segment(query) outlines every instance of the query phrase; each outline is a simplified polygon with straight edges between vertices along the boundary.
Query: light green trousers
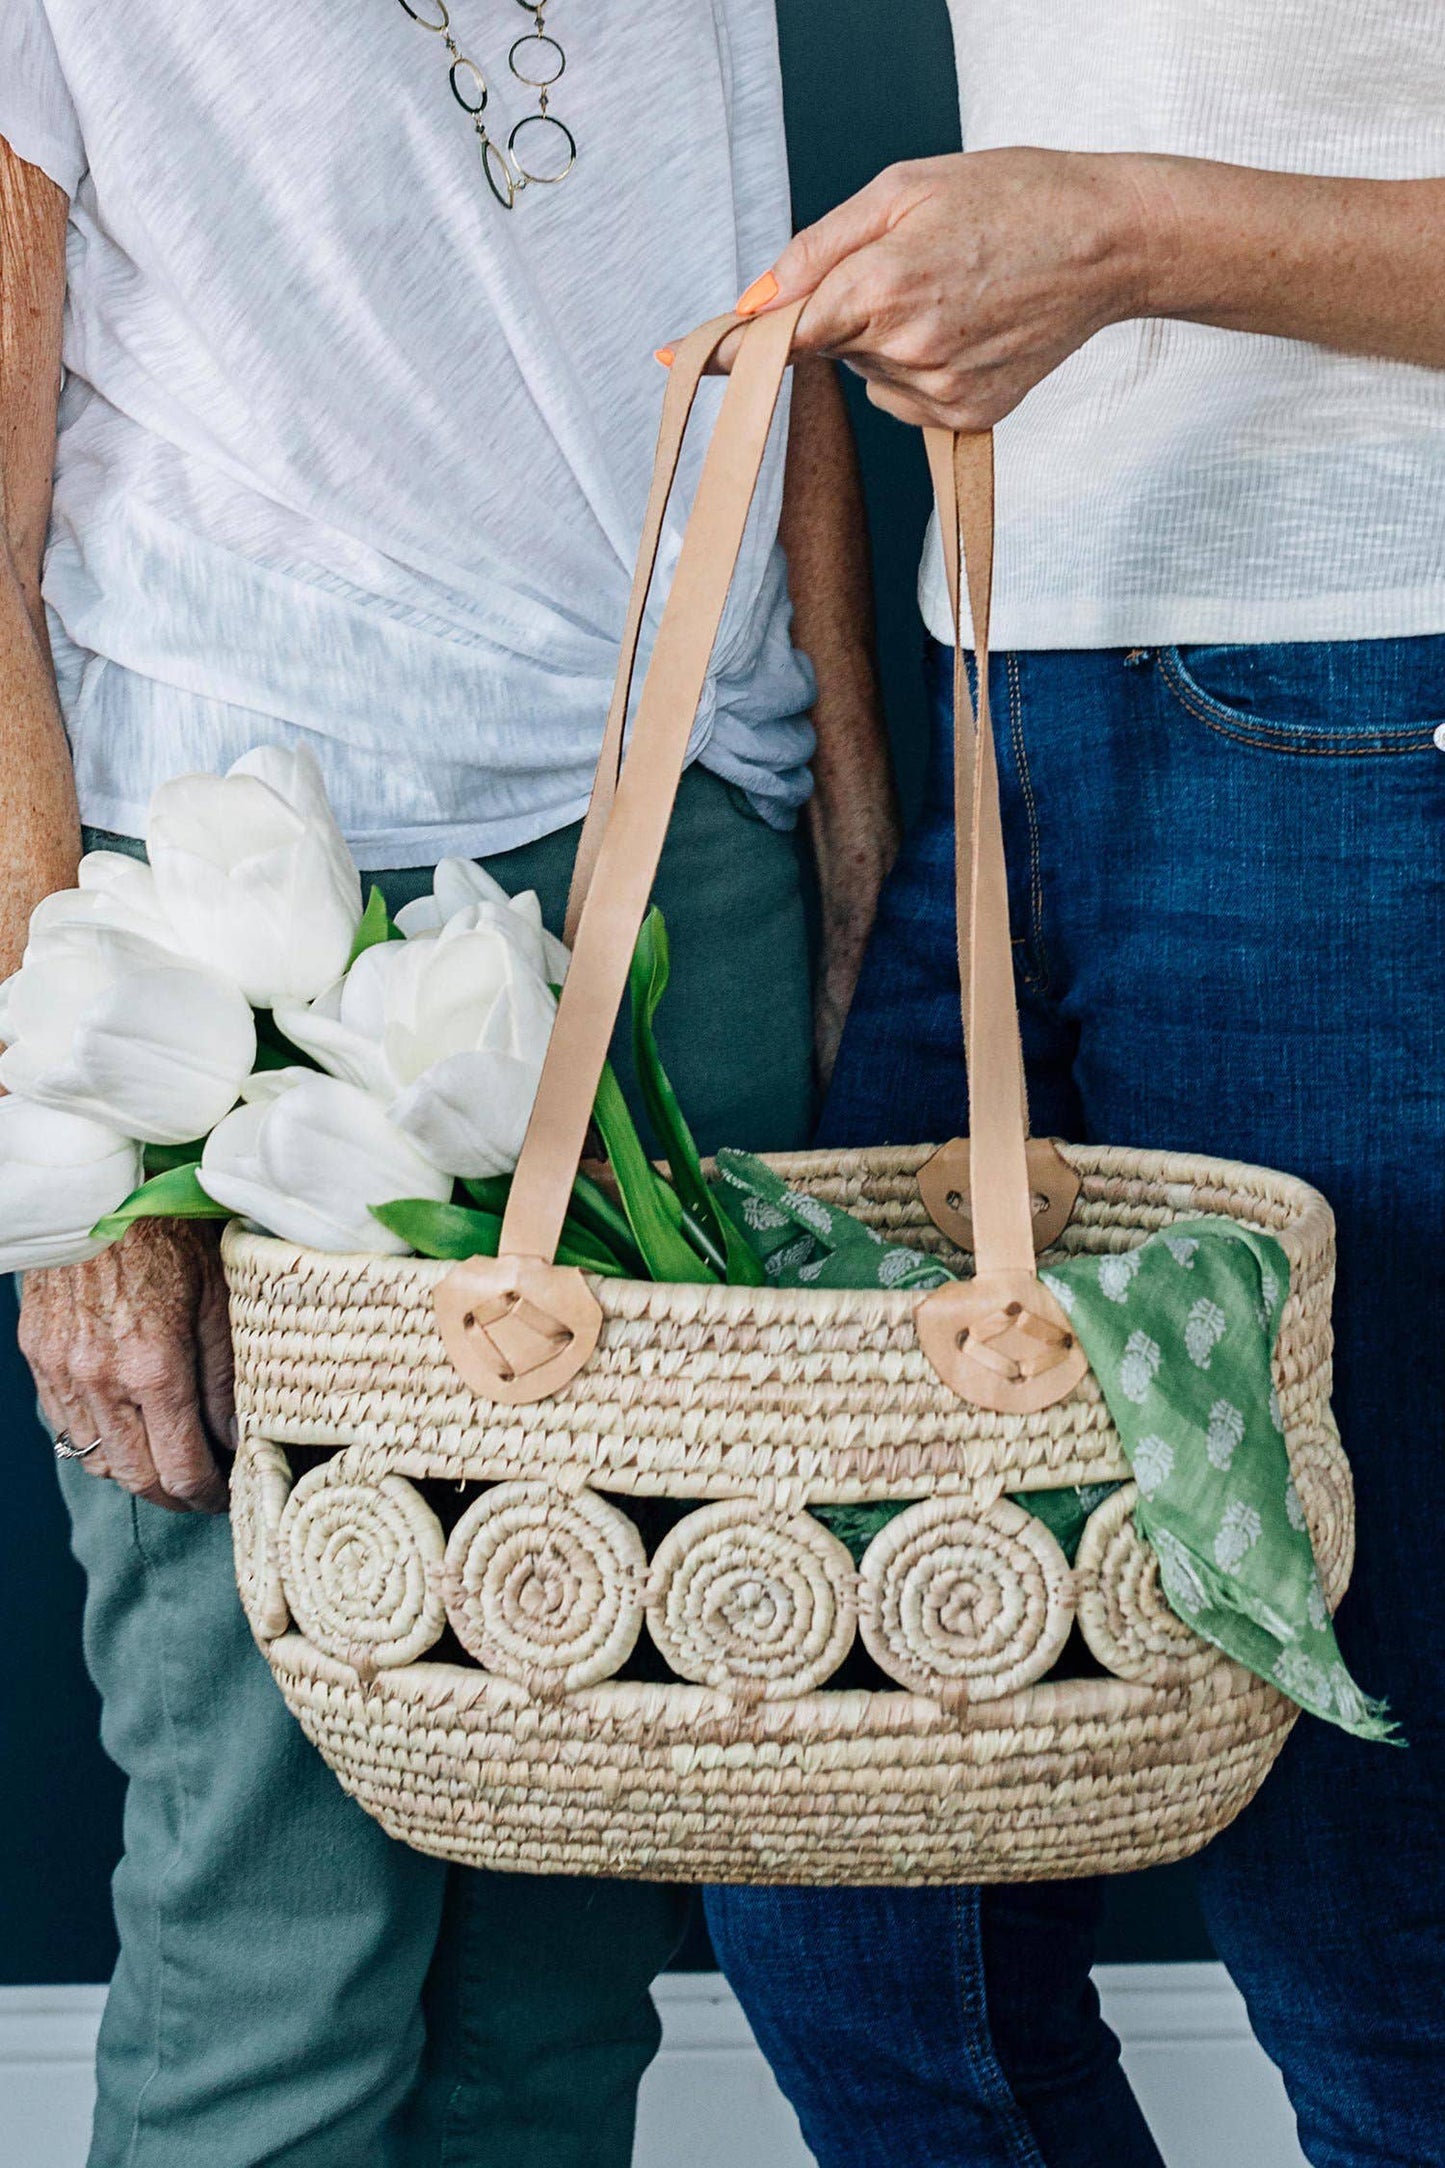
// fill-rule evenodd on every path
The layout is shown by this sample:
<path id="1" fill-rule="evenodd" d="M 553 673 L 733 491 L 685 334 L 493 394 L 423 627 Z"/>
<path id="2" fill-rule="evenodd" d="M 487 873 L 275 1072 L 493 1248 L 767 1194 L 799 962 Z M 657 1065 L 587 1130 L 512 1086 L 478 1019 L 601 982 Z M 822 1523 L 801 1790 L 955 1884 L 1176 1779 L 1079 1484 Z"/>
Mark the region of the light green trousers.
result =
<path id="1" fill-rule="evenodd" d="M 128 1777 L 124 1856 L 113 1885 L 122 1948 L 100 2035 L 98 2103 L 90 2168 L 628 2168 L 637 2085 L 659 2038 L 648 1986 L 674 1950 L 686 1921 L 686 1893 L 634 1884 L 504 1876 L 450 1867 L 393 1843 L 346 1795 L 290 1717 L 238 1608 L 227 1521 L 165 1514 L 70 1465 L 60 1471 L 87 1580 L 86 1655 L 104 1703 L 103 1742 Z M 809 977 L 796 843 L 766 828 L 714 777 L 688 772 L 656 889 L 671 932 L 675 975 L 659 1025 L 664 1054 L 703 1146 L 787 1147 L 805 1142 L 811 1113 Z M 489 862 L 508 889 L 537 888 L 550 924 L 560 926 L 576 829 Z M 428 874 L 376 876 L 394 909 L 429 886 Z"/>

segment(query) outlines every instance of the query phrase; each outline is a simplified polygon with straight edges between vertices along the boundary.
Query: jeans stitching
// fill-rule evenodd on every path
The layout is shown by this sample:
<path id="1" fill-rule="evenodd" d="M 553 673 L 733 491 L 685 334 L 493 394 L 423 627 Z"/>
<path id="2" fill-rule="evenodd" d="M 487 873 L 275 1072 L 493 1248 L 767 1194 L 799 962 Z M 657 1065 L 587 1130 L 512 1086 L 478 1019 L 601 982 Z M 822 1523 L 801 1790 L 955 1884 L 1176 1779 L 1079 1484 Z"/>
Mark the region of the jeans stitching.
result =
<path id="1" fill-rule="evenodd" d="M 1256 734 L 1240 728 L 1232 711 L 1213 701 L 1183 674 L 1182 666 L 1165 653 L 1160 655 L 1160 668 L 1166 687 L 1180 706 L 1214 732 L 1240 744 L 1306 758 L 1384 756 L 1425 751 L 1434 747 L 1433 728 L 1420 733 L 1402 733 L 1386 742 L 1379 733 L 1325 743 L 1284 731 L 1272 731 L 1264 724 Z"/>
<path id="2" fill-rule="evenodd" d="M 1025 806 L 1029 845 L 1030 883 L 1030 922 L 1026 953 L 1029 959 L 1024 978 L 1033 991 L 1046 991 L 1051 975 L 1043 928 L 1043 892 L 1041 862 L 1041 834 L 1036 799 L 1023 731 L 1021 677 L 1017 655 L 1011 651 L 1006 659 L 1009 688 L 1010 733 Z"/>
<path id="3" fill-rule="evenodd" d="M 952 1890 L 955 1940 L 955 1976 L 960 2024 L 968 2049 L 970 2068 L 989 2107 L 993 2110 L 1013 2168 L 1048 2168 L 999 2059 L 989 2022 L 981 1924 L 982 1891 L 967 1885 Z M 968 1982 L 978 1983 L 978 2005 L 969 2001 Z"/>

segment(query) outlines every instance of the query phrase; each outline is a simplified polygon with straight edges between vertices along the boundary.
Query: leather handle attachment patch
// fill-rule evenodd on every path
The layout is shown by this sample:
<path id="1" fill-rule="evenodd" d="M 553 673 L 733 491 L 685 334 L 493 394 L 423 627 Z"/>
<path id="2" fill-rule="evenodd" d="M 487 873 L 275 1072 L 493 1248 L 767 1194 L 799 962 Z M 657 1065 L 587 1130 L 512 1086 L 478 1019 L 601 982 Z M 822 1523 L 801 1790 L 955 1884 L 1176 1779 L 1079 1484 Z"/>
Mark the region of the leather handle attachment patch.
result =
<path id="1" fill-rule="evenodd" d="M 918 1306 L 914 1319 L 921 1349 L 946 1385 L 971 1405 L 1002 1414 L 1035 1414 L 1070 1396 L 1088 1372 L 1088 1363 L 1063 1309 L 1051 1292 L 1029 1273 L 1002 1271 L 946 1284 L 929 1293 Z"/>
<path id="2" fill-rule="evenodd" d="M 917 1180 L 921 1198 L 933 1224 L 953 1243 L 971 1254 L 975 1247 L 971 1205 L 969 1140 L 962 1136 L 942 1145 L 918 1171 Z M 1048 1138 L 1030 1138 L 1025 1145 L 1032 1204 L 1035 1254 L 1053 1245 L 1067 1226 L 1081 1190 L 1081 1178 Z"/>
<path id="3" fill-rule="evenodd" d="M 597 1346 L 603 1320 L 602 1309 L 580 1270 L 525 1256 L 478 1258 L 459 1264 L 438 1283 L 432 1297 L 445 1350 L 462 1379 L 480 1396 L 511 1407 L 539 1402 L 561 1390 L 582 1370 Z"/>

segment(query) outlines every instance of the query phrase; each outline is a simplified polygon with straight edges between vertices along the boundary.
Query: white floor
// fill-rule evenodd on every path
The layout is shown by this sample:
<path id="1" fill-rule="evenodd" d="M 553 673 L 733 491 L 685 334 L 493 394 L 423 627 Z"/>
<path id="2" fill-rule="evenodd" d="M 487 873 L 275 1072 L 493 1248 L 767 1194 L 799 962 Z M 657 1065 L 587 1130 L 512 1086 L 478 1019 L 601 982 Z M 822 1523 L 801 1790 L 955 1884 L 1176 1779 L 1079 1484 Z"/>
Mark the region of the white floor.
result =
<path id="1" fill-rule="evenodd" d="M 1199 1965 L 1104 1967 L 1099 1976 L 1107 2014 L 1124 2043 L 1125 2062 L 1170 2168 L 1304 2168 L 1281 2084 L 1249 2034 L 1242 2006 L 1219 1966 Z M 664 2021 L 664 2048 L 643 2089 L 636 2168 L 808 2168 L 811 2158 L 729 1991 L 712 1977 L 675 1976 L 660 1983 L 658 1998 Z M 0 1988 L 0 2168 L 83 2168 L 92 2088 L 91 2060 L 103 1989 L 79 1988 Z"/>

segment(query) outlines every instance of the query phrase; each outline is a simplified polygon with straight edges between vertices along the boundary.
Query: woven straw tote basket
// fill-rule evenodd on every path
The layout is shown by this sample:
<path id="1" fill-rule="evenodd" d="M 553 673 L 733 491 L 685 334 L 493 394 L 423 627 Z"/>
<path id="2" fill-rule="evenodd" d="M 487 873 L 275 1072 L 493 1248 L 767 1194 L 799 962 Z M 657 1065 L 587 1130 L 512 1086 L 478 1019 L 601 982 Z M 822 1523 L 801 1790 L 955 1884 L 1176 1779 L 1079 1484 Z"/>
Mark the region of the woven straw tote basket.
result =
<path id="1" fill-rule="evenodd" d="M 734 319 L 707 325 L 677 351 L 616 696 L 573 893 L 574 956 L 496 1258 L 462 1264 L 312 1252 L 232 1226 L 226 1234 L 241 1434 L 232 1501 L 239 1585 L 251 1625 L 290 1707 L 344 1785 L 397 1839 L 445 1858 L 507 1870 L 746 1882 L 1017 1880 L 1134 1868 L 1194 1851 L 1249 1801 L 1291 1728 L 1293 1704 L 1192 1634 L 1167 1607 L 1132 1518 L 1131 1472 L 1097 1386 L 1035 1264 L 1036 1252 L 1123 1251 L 1182 1217 L 1225 1213 L 1280 1240 L 1292 1273 L 1275 1366 L 1293 1470 L 1332 1602 L 1351 1572 L 1351 1482 L 1329 1411 L 1333 1222 L 1324 1200 L 1298 1180 L 1241 1164 L 1027 1139 L 985 667 L 976 729 L 959 670 L 960 915 L 972 1141 L 774 1158 L 783 1179 L 973 1273 L 927 1295 L 589 1280 L 552 1262 L 779 392 L 796 311 L 750 326 L 727 387 L 623 765 L 621 747 L 639 629 L 678 452 L 702 370 Z M 992 536 L 991 440 L 929 441 L 955 590 L 965 560 L 980 656 L 986 655 Z M 1091 1516 L 1075 1566 L 1007 1493 L 1122 1481 Z M 915 1501 L 875 1537 L 859 1568 L 808 1506 L 894 1498 Z M 1075 1624 L 1107 1675 L 1048 1679 Z M 629 1504 L 674 1500 L 670 1529 L 649 1557 Z M 859 1641 L 892 1690 L 829 1686 Z"/>

